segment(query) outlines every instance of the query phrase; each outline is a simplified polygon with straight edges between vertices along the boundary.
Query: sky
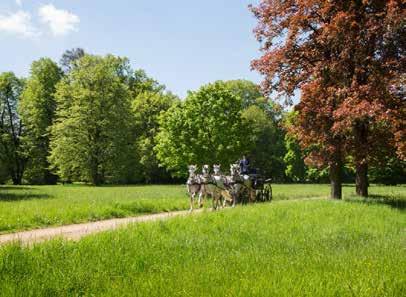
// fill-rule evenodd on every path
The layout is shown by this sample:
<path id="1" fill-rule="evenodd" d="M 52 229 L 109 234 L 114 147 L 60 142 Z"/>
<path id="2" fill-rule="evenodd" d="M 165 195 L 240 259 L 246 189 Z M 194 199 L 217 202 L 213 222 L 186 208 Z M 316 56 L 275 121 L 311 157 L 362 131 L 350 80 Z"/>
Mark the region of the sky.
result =
<path id="1" fill-rule="evenodd" d="M 128 57 L 135 69 L 143 68 L 153 78 L 166 85 L 167 89 L 182 97 L 186 96 L 188 90 L 196 90 L 202 85 L 216 80 L 247 79 L 259 83 L 262 78 L 250 69 L 250 61 L 259 56 L 259 45 L 252 32 L 256 22 L 247 5 L 258 3 L 258 0 L 102 0 L 0 0 L 0 72 L 13 71 L 19 76 L 28 76 L 31 62 L 42 57 L 49 57 L 58 62 L 64 50 L 82 46 L 88 53 L 104 55 L 110 53 L 115 55 Z"/>

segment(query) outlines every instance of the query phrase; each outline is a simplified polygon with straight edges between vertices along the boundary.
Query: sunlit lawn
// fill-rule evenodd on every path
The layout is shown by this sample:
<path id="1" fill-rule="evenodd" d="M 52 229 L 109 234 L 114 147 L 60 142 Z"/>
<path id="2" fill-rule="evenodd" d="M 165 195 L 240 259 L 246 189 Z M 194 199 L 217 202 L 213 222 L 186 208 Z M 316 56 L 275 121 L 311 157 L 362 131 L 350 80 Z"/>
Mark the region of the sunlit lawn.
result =
<path id="1" fill-rule="evenodd" d="M 120 217 L 124 217 L 152 213 L 188 209 L 189 205 L 185 185 L 137 186 L 117 186 L 95 187 L 79 185 L 58 185 L 56 186 L 0 186 L 0 233 L 12 232 L 18 230 L 30 229 L 54 225 L 60 225 Z M 329 195 L 329 186 L 310 184 L 305 185 L 293 184 L 273 185 L 274 200 L 298 199 L 315 197 L 324 198 Z M 391 187 L 373 186 L 370 190 L 374 200 L 383 195 L 385 200 L 394 198 L 406 200 L 406 186 Z M 354 198 L 349 195 L 354 192 L 354 187 L 346 186 L 344 190 L 344 197 Z M 205 207 L 210 207 L 211 203 L 206 201 Z"/>
<path id="2" fill-rule="evenodd" d="M 0 248 L 0 296 L 278 296 L 339 296 L 376 297 L 391 296 L 406 296 L 406 266 L 405 239 L 406 217 L 403 209 L 388 205 L 326 200 L 308 200 L 243 206 L 218 212 L 208 212 L 161 222 L 139 224 L 115 231 L 94 235 L 77 242 L 53 241 L 28 248 L 12 245 Z M 308 186 L 283 186 L 274 188 L 289 193 L 295 187 L 305 193 Z M 178 187 L 169 187 L 172 191 L 182 193 Z M 324 192 L 327 187 L 319 186 Z"/>

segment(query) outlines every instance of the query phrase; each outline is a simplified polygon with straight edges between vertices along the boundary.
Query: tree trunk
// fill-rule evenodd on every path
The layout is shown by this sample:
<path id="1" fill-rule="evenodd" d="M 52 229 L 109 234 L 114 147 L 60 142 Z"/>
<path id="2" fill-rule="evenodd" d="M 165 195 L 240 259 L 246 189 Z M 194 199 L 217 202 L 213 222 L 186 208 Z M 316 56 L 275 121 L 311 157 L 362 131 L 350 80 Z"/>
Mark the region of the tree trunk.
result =
<path id="1" fill-rule="evenodd" d="M 367 176 L 368 170 L 368 165 L 367 163 L 363 163 L 361 164 L 357 164 L 356 167 L 356 194 L 363 197 L 368 197 L 368 174 Z"/>
<path id="2" fill-rule="evenodd" d="M 91 176 L 92 182 L 93 185 L 98 186 L 101 184 L 101 177 L 98 171 L 98 170 L 97 166 L 96 168 L 93 168 Z"/>
<path id="3" fill-rule="evenodd" d="M 94 157 L 93 160 L 91 163 L 91 180 L 92 184 L 96 186 L 100 185 L 101 182 L 100 177 L 99 171 L 99 167 L 98 163 Z"/>
<path id="4" fill-rule="evenodd" d="M 355 142 L 357 150 L 355 153 L 355 158 L 354 158 L 356 170 L 356 194 L 363 197 L 368 197 L 368 160 L 368 123 L 363 121 L 359 121 L 355 123 L 354 130 Z"/>
<path id="5" fill-rule="evenodd" d="M 22 177 L 21 177 L 17 175 L 18 176 L 13 176 L 12 179 L 13 185 L 21 185 L 22 183 Z"/>
<path id="6" fill-rule="evenodd" d="M 330 166 L 329 173 L 331 188 L 331 193 L 330 198 L 333 199 L 342 199 L 342 165 L 341 160 L 336 160 L 332 162 L 331 162 Z"/>

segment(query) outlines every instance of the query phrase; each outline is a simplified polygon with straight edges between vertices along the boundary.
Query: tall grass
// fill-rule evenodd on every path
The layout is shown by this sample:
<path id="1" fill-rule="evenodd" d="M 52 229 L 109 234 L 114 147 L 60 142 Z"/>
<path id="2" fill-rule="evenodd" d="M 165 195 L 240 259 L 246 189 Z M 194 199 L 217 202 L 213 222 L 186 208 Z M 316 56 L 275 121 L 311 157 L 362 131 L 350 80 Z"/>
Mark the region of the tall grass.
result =
<path id="1" fill-rule="evenodd" d="M 102 187 L 80 186 L 28 186 L 26 187 L 0 187 L 0 233 L 10 232 L 16 230 L 29 229 L 53 225 L 60 225 L 113 218 L 117 218 L 142 214 L 187 209 L 188 203 L 184 186 L 126 186 Z"/>
<path id="2" fill-rule="evenodd" d="M 108 187 L 72 186 L 25 186 L 19 187 L 7 186 L 0 186 L 0 234 L 20 230 L 50 226 L 84 222 L 112 218 L 132 216 L 143 214 L 162 212 L 177 210 L 188 209 L 189 203 L 184 185 L 161 186 L 112 186 Z M 298 199 L 315 197 L 326 198 L 329 194 L 329 185 L 306 185 L 290 184 L 288 185 L 273 185 L 274 200 Z M 381 187 L 375 186 L 370 188 L 373 195 L 384 195 L 384 199 L 388 197 L 402 198 L 406 199 L 406 187 Z M 354 191 L 354 187 L 344 187 L 344 196 L 349 198 Z M 209 207 L 211 203 L 206 201 L 205 206 Z"/>
<path id="3" fill-rule="evenodd" d="M 212 212 L 160 222 L 139 224 L 127 228 L 88 237 L 76 243 L 58 240 L 28 248 L 12 245 L 0 249 L 0 296 L 324 296 L 406 296 L 405 215 L 403 211 L 386 205 L 324 200 L 320 201 L 295 201 L 244 206 L 219 212 Z"/>

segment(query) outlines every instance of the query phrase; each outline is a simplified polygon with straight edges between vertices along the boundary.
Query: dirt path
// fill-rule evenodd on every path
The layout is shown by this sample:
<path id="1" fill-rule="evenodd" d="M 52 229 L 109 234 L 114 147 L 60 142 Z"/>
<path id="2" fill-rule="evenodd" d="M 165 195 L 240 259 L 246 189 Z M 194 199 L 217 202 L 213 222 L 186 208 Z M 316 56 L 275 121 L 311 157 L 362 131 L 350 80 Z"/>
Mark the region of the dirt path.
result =
<path id="1" fill-rule="evenodd" d="M 135 217 L 124 218 L 104 220 L 100 221 L 54 227 L 19 232 L 8 234 L 0 235 L 0 246 L 12 242 L 19 242 L 22 244 L 27 245 L 60 237 L 65 239 L 74 240 L 78 240 L 87 235 L 109 230 L 112 230 L 132 223 L 136 223 L 150 221 L 164 220 L 173 217 L 184 216 L 197 213 L 201 213 L 205 209 L 198 209 L 191 213 L 188 211 L 179 211 L 155 214 L 144 215 Z M 305 198 L 307 199 L 283 200 L 279 201 L 276 203 L 310 200 L 320 200 L 320 198 Z"/>
<path id="2" fill-rule="evenodd" d="M 77 240 L 87 235 L 113 229 L 133 223 L 162 220 L 173 217 L 190 215 L 190 211 L 176 211 L 174 212 L 161 213 L 155 214 L 145 215 L 134 217 L 104 220 L 100 221 L 54 227 L 19 232 L 8 234 L 0 235 L 0 246 L 12 242 L 19 242 L 23 244 L 30 244 L 48 240 L 53 238 L 60 237 L 71 240 Z M 193 213 L 201 212 L 203 210 L 195 210 Z"/>

